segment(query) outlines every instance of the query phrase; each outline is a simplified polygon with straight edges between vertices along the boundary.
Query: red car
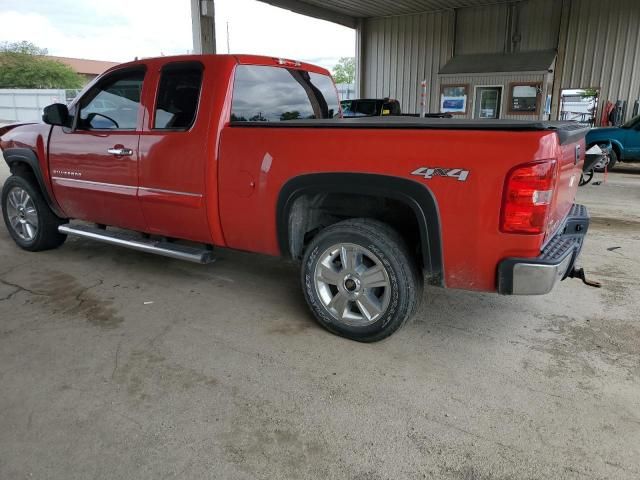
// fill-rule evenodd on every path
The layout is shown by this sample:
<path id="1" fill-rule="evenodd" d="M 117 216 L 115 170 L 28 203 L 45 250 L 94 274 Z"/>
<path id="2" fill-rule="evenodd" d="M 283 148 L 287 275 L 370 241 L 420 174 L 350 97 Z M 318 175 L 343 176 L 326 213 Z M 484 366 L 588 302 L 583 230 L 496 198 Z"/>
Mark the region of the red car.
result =
<path id="1" fill-rule="evenodd" d="M 68 107 L 58 104 L 47 107 L 41 124 L 5 127 L 0 133 L 0 145 L 12 173 L 2 191 L 3 216 L 11 236 L 22 249 L 37 251 L 59 247 L 69 234 L 200 263 L 210 262 L 215 246 L 292 258 L 301 262 L 301 288 L 316 319 L 330 331 L 360 341 L 377 341 L 396 331 L 416 310 L 423 282 L 443 287 L 510 294 L 545 294 L 560 280 L 572 275 L 589 224 L 586 209 L 573 203 L 584 159 L 586 129 L 572 123 L 529 121 L 476 121 L 403 117 L 343 119 L 332 79 L 326 70 L 296 61 L 252 56 L 206 55 L 147 59 L 117 66 L 98 78 Z"/>

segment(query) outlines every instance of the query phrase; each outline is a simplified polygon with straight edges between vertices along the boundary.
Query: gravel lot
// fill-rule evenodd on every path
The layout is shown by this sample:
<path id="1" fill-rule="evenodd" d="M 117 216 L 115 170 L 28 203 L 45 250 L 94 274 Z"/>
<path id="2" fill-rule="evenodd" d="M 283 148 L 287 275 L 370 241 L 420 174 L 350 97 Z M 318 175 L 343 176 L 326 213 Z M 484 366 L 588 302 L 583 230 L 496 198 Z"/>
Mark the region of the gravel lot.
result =
<path id="1" fill-rule="evenodd" d="M 217 263 L 203 267 L 71 238 L 60 250 L 36 254 L 20 251 L 0 226 L 0 478 L 103 479 L 159 479 L 163 478 L 264 479 L 326 478 L 372 480 L 385 479 L 640 479 L 640 284 L 640 167 L 610 174 L 606 185 L 581 187 L 578 200 L 588 205 L 594 220 L 581 260 L 591 277 L 605 283 L 599 291 L 574 280 L 561 283 L 550 296 L 514 298 L 429 288 L 417 320 L 383 343 L 362 345 L 329 335 L 314 323 L 303 301 L 295 265 L 253 255 L 221 250 Z M 0 179 L 9 174 L 2 161 Z"/>

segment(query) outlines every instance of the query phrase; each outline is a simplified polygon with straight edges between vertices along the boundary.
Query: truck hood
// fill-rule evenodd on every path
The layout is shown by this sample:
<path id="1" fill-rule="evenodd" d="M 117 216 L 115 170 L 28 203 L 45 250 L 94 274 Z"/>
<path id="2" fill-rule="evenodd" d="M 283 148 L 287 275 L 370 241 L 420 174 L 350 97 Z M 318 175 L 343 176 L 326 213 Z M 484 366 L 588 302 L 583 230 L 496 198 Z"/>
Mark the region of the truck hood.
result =
<path id="1" fill-rule="evenodd" d="M 16 122 L 14 123 L 6 124 L 0 126 L 0 141 L 2 138 L 2 136 L 11 130 L 15 128 L 27 125 L 33 124 L 33 122 Z"/>
<path id="2" fill-rule="evenodd" d="M 11 148 L 25 148 L 36 149 L 38 142 L 48 137 L 51 126 L 43 123 L 15 123 L 0 127 L 0 148 L 4 150 Z"/>

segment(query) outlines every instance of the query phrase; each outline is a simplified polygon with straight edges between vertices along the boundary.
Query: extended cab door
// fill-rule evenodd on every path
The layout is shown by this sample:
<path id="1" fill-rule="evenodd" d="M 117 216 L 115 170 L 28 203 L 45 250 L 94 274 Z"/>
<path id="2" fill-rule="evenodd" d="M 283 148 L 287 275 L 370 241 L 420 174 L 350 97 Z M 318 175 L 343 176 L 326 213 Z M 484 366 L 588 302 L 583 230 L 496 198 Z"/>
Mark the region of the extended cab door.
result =
<path id="1" fill-rule="evenodd" d="M 267 127 L 283 121 L 307 119 L 326 119 L 336 117 L 340 112 L 336 89 L 330 76 L 296 68 L 262 65 L 237 65 L 235 74 L 229 125 L 223 129 L 220 149 L 219 180 L 220 217 L 227 246 L 237 249 L 263 253 L 277 254 L 277 248 L 273 249 L 275 234 L 275 200 L 284 180 L 300 166 L 286 163 L 293 161 L 304 162 L 304 152 L 292 152 L 288 142 L 281 137 L 284 130 L 276 130 Z M 272 140 L 277 135 L 278 140 Z"/>
<path id="2" fill-rule="evenodd" d="M 200 61 L 177 61 L 163 64 L 160 68 L 156 68 L 157 63 L 149 64 L 153 71 L 152 87 L 145 94 L 145 105 L 153 106 L 150 110 L 150 116 L 145 120 L 140 142 L 140 175 L 139 196 L 142 208 L 150 233 L 208 243 L 212 243 L 204 198 L 207 174 L 215 175 L 215 171 L 206 170 L 215 167 L 208 142 L 210 138 L 209 123 L 213 83 L 217 78 L 211 62 L 206 70 Z M 203 83 L 203 76 L 209 81 Z M 203 84 L 210 87 L 202 89 Z"/>
<path id="3" fill-rule="evenodd" d="M 141 102 L 145 71 L 145 66 L 137 66 L 115 71 L 105 76 L 82 96 L 71 111 L 74 118 L 73 128 L 53 127 L 49 147 L 49 165 L 54 195 L 65 213 L 70 217 L 103 224 L 144 231 L 145 225 L 137 196 L 138 180 L 138 144 L 143 115 Z"/>

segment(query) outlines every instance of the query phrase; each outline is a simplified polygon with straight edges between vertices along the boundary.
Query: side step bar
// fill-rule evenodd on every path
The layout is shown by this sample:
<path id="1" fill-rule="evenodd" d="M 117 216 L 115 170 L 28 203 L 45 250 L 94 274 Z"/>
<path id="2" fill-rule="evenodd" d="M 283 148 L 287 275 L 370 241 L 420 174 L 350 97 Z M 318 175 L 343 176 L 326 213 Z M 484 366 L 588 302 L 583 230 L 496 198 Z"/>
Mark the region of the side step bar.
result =
<path id="1" fill-rule="evenodd" d="M 86 225 L 77 225 L 67 224 L 58 226 L 58 231 L 63 234 L 76 236 L 118 246 L 126 247 L 131 249 L 195 263 L 204 264 L 210 263 L 215 260 L 210 249 L 201 248 L 171 243 L 166 241 L 148 240 L 141 238 L 134 234 L 120 231 L 109 231 Z"/>

